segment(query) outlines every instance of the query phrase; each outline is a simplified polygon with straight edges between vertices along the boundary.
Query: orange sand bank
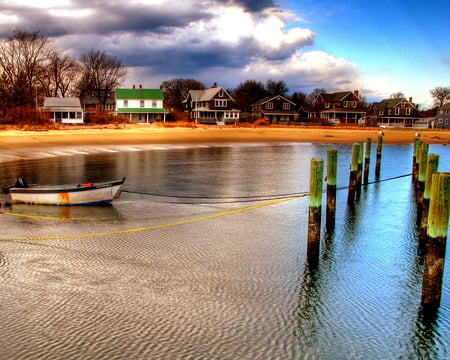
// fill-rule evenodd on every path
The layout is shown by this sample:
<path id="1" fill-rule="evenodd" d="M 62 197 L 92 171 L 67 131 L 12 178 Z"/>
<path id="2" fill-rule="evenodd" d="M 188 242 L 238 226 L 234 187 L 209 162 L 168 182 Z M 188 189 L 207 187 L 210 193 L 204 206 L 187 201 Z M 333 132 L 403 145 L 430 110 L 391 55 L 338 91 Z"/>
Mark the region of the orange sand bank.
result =
<path id="1" fill-rule="evenodd" d="M 43 131 L 22 131 L 12 130 L 0 131 L 0 146 L 6 150 L 12 150 L 41 147 L 56 147 L 68 145 L 72 146 L 95 145 L 159 144 L 246 142 L 300 142 L 323 143 L 351 143 L 371 138 L 374 144 L 377 140 L 379 129 L 350 128 L 268 127 L 236 127 L 200 126 L 196 128 L 188 128 L 180 127 L 166 128 L 151 126 L 129 126 L 125 129 L 101 128 L 78 128 Z M 396 144 L 413 143 L 417 130 L 411 129 L 383 129 L 384 134 L 383 143 Z M 450 130 L 430 129 L 420 130 L 421 140 L 430 144 L 450 144 Z"/>

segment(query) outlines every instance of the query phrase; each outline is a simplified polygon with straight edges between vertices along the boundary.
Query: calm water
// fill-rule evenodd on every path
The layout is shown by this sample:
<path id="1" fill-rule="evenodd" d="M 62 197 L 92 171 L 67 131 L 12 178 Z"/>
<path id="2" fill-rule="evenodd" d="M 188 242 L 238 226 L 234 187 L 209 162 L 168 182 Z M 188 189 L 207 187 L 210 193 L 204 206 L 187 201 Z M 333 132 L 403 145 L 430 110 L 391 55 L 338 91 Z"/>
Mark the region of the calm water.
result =
<path id="1" fill-rule="evenodd" d="M 110 207 L 62 207 L 18 205 L 8 206 L 3 197 L 0 218 L 0 359 L 404 359 L 445 359 L 450 357 L 450 298 L 449 261 L 446 262 L 441 307 L 434 318 L 423 318 L 419 308 L 422 276 L 422 262 L 417 250 L 414 193 L 409 176 L 367 186 L 353 210 L 346 207 L 347 191 L 339 191 L 335 233 L 323 237 L 319 268 L 310 272 L 306 263 L 308 196 L 270 204 L 269 200 L 309 191 L 309 166 L 311 157 L 325 157 L 329 148 L 338 148 L 338 187 L 348 185 L 351 145 L 277 144 L 224 145 L 220 146 L 153 146 L 51 149 L 25 154 L 2 154 L 1 184 L 10 184 L 21 174 L 34 183 L 78 183 L 126 177 L 125 191 Z M 394 146 L 384 145 L 381 180 L 411 173 L 412 146 Z M 430 152 L 440 154 L 440 171 L 450 171 L 450 147 L 431 145 Z M 373 147 L 370 181 L 373 177 L 375 151 Z"/>

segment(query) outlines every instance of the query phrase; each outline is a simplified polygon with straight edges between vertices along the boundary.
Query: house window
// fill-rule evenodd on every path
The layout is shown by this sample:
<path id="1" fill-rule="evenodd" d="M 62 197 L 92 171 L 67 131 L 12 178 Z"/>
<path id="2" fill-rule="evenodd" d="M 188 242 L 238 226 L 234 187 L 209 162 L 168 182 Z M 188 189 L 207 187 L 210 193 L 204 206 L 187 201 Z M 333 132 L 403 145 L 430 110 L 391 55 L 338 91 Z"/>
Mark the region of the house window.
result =
<path id="1" fill-rule="evenodd" d="M 128 107 L 128 100 L 124 100 L 124 107 Z"/>
<path id="2" fill-rule="evenodd" d="M 145 104 L 144 100 L 140 100 L 140 107 L 142 108 L 146 107 L 144 106 Z"/>
<path id="3" fill-rule="evenodd" d="M 388 109 L 388 115 L 392 115 L 392 109 Z"/>
<path id="4" fill-rule="evenodd" d="M 227 105 L 227 100 L 215 100 L 215 106 L 218 107 L 226 107 Z"/>
<path id="5" fill-rule="evenodd" d="M 383 116 L 383 114 L 384 114 L 382 110 L 379 111 L 379 116 Z"/>
<path id="6" fill-rule="evenodd" d="M 406 108 L 406 115 L 410 115 L 411 113 L 411 109 L 410 108 Z"/>
<path id="7" fill-rule="evenodd" d="M 343 103 L 343 107 L 346 108 L 348 107 L 348 101 L 344 101 Z"/>
<path id="8" fill-rule="evenodd" d="M 330 102 L 325 102 L 325 108 L 330 108 Z"/>
<path id="9" fill-rule="evenodd" d="M 157 101 L 156 100 L 152 100 L 152 107 L 155 108 L 157 107 Z"/>
<path id="10" fill-rule="evenodd" d="M 399 115 L 400 114 L 400 110 L 397 106 L 397 108 L 395 108 L 395 115 Z"/>
<path id="11" fill-rule="evenodd" d="M 223 90 L 220 90 L 218 96 L 220 97 L 224 97 L 224 93 Z"/>
<path id="12" fill-rule="evenodd" d="M 357 103 L 355 100 L 353 103 L 353 108 L 356 108 L 357 107 Z"/>
<path id="13" fill-rule="evenodd" d="M 265 107 L 267 108 L 265 109 L 273 109 L 273 103 L 271 102 L 267 102 Z"/>
<path id="14" fill-rule="evenodd" d="M 290 110 L 290 103 L 283 103 L 283 110 Z"/>

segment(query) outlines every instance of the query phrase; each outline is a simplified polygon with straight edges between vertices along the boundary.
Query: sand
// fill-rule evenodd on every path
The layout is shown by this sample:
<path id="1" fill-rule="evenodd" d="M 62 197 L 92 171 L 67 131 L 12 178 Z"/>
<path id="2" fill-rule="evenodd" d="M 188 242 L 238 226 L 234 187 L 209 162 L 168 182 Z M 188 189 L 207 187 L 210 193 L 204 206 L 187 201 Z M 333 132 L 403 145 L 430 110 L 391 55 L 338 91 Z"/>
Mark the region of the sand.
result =
<path id="1" fill-rule="evenodd" d="M 269 127 L 199 126 L 194 128 L 180 127 L 162 127 L 147 125 L 128 125 L 120 128 L 111 126 L 99 127 L 68 127 L 57 130 L 28 131 L 6 130 L 0 131 L 0 145 L 3 150 L 24 150 L 33 148 L 71 146 L 100 145 L 165 144 L 213 143 L 236 142 L 280 142 L 325 143 L 352 143 L 370 138 L 376 143 L 380 129 L 376 128 L 300 127 Z M 413 142 L 417 132 L 420 132 L 421 140 L 429 144 L 450 144 L 450 130 L 436 129 L 381 129 L 384 133 L 383 144 L 404 144 Z"/>

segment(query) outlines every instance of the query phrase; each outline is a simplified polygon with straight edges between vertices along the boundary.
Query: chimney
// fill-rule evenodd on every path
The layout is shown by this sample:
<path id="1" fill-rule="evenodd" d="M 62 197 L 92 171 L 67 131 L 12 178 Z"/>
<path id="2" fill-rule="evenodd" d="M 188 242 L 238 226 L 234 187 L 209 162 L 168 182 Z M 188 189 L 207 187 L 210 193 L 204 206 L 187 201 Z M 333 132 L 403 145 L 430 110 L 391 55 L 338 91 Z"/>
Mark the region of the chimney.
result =
<path id="1" fill-rule="evenodd" d="M 140 84 L 139 87 L 139 89 L 142 89 L 142 84 Z"/>
<path id="2" fill-rule="evenodd" d="M 134 83 L 132 88 L 135 89 L 135 86 Z"/>
<path id="3" fill-rule="evenodd" d="M 412 103 L 412 97 L 409 97 L 409 102 Z"/>
<path id="4" fill-rule="evenodd" d="M 357 97 L 359 97 L 359 90 L 354 90 L 354 95 Z"/>

